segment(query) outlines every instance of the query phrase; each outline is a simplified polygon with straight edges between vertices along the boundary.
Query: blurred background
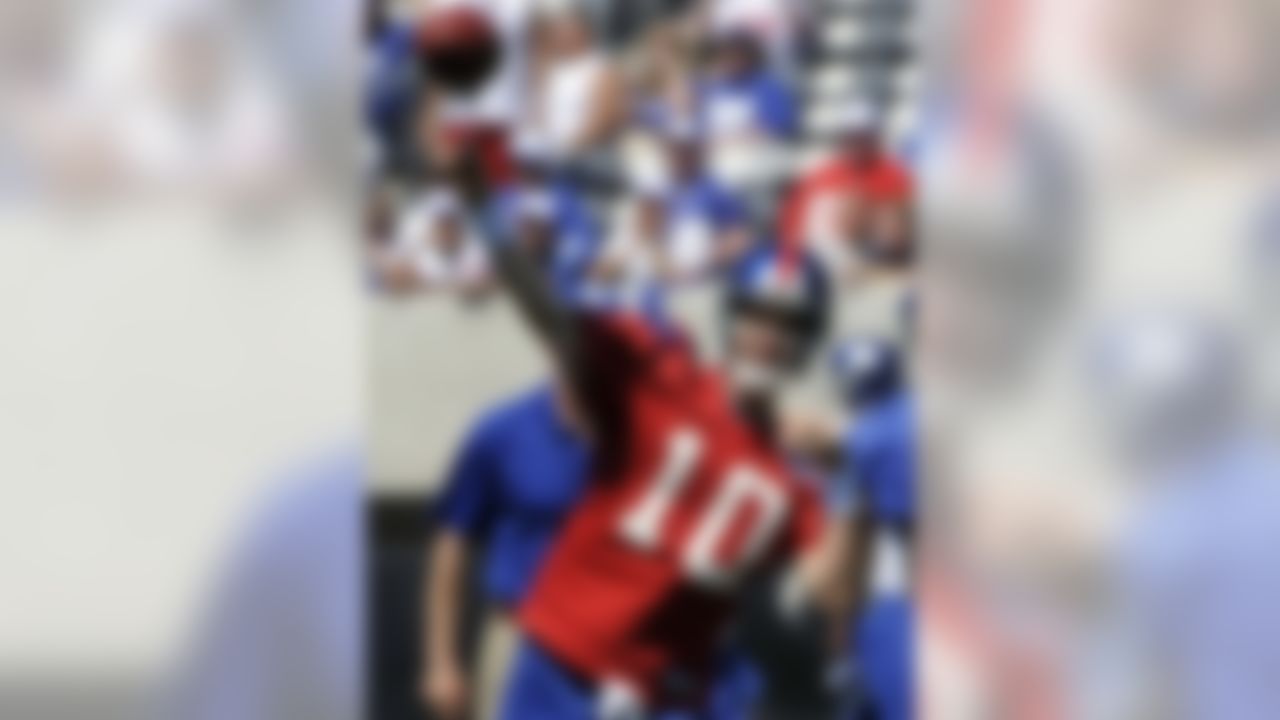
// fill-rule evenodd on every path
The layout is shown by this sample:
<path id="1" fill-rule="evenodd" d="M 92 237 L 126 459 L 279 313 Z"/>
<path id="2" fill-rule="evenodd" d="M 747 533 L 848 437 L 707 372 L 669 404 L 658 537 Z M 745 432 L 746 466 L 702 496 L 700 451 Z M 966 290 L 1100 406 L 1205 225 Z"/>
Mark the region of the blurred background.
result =
<path id="1" fill-rule="evenodd" d="M 8 717 L 131 717 L 160 714 L 198 716 L 175 688 L 227 697 L 250 691 L 196 691 L 194 678 L 213 678 L 219 664 L 243 666 L 278 641 L 237 629 L 249 599 L 279 599 L 281 584 L 358 599 L 358 589 L 308 579 L 249 582 L 245 566 L 282 540 L 263 540 L 266 508 L 321 466 L 358 451 L 363 423 L 363 339 L 354 232 L 358 68 L 357 7 L 339 2 L 124 2 L 3 3 L 0 34 L 0 319 L 5 345 L 0 362 L 0 471 L 3 475 L 0 568 L 0 713 Z M 331 684 L 350 713 L 359 705 L 353 659 Z M 338 612 L 326 622 L 330 635 L 357 637 L 359 621 Z M 363 471 L 356 460 L 346 472 L 353 520 Z M 225 701 L 218 710 L 203 697 L 206 715 L 247 717 Z M 356 549 L 358 525 L 351 523 L 348 545 Z M 355 553 L 345 562 L 358 580 Z"/>

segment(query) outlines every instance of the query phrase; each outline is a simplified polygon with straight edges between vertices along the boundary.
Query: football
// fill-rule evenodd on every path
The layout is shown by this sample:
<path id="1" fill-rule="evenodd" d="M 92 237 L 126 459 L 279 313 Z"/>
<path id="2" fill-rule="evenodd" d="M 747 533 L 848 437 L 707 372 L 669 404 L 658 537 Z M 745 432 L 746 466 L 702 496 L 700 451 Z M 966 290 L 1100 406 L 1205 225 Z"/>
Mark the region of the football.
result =
<path id="1" fill-rule="evenodd" d="M 480 88 L 493 74 L 501 61 L 502 49 L 498 34 L 490 17 L 480 9 L 464 4 L 439 9 L 429 13 L 421 20 L 416 32 L 416 46 L 421 67 L 430 83 L 452 94 L 470 94 Z"/>

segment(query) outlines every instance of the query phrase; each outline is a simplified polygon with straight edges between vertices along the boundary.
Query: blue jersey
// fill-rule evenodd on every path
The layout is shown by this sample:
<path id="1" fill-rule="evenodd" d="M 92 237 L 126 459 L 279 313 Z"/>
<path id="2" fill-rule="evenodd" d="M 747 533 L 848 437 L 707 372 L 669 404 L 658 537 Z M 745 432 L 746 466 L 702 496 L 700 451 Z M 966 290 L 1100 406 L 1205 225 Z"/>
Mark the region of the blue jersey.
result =
<path id="1" fill-rule="evenodd" d="M 877 523 L 904 525 L 914 520 L 917 467 L 916 414 L 909 393 L 900 392 L 869 407 L 861 413 L 846 437 L 845 450 L 848 476 L 841 485 L 844 492 L 852 494 L 844 501 L 860 503 Z"/>
<path id="2" fill-rule="evenodd" d="M 863 409 L 845 440 L 846 477 L 835 485 L 837 511 L 862 510 L 877 527 L 905 528 L 914 520 L 918 445 L 915 408 L 909 392 L 901 391 Z M 860 669 L 862 702 L 841 710 L 840 717 L 864 717 L 868 706 L 874 716 L 888 720 L 910 720 L 915 717 L 914 692 L 914 604 L 909 596 L 896 592 L 877 592 L 851 627 L 848 650 Z M 888 533 L 895 538 L 887 542 L 903 543 L 899 533 Z"/>
<path id="3" fill-rule="evenodd" d="M 490 412 L 472 430 L 452 468 L 438 506 L 440 523 L 487 547 L 483 568 L 484 588 L 490 599 L 512 606 L 521 599 L 566 514 L 577 501 L 588 477 L 589 453 L 585 442 L 564 422 L 551 389 L 545 387 L 524 394 Z"/>

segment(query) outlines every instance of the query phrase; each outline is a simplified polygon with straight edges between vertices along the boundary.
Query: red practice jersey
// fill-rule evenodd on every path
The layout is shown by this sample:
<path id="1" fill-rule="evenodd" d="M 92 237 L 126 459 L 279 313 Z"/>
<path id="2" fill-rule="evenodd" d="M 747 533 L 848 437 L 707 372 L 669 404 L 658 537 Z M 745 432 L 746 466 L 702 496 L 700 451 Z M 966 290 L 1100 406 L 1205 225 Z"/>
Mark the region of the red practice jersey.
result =
<path id="1" fill-rule="evenodd" d="M 623 681 L 655 703 L 694 699 L 705 685 L 710 664 L 732 615 L 736 592 L 744 578 L 795 556 L 815 540 L 821 530 L 822 514 L 816 492 L 790 472 L 778 451 L 739 417 L 718 375 L 701 366 L 686 343 L 633 316 L 587 319 L 584 334 L 591 375 L 588 395 L 597 427 L 595 478 L 551 550 L 519 614 L 524 629 L 543 649 L 586 679 Z"/>

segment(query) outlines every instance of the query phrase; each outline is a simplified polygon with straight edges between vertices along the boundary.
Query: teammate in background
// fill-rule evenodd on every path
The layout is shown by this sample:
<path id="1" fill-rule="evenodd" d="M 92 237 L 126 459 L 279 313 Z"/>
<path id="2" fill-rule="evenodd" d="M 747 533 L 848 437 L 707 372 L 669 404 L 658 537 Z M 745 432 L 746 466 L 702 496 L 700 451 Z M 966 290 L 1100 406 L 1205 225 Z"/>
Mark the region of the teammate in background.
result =
<path id="1" fill-rule="evenodd" d="M 917 433 L 915 409 L 900 350 L 888 341 L 864 337 L 849 339 L 835 351 L 831 369 L 854 418 L 844 441 L 844 474 L 829 497 L 832 512 L 851 521 L 858 534 L 851 547 L 872 553 L 857 564 L 866 570 L 857 594 L 867 599 L 843 639 L 848 648 L 846 662 L 833 680 L 861 697 L 848 697 L 840 717 L 886 720 L 910 720 L 915 717 L 913 682 L 913 604 L 911 599 L 917 474 Z"/>
<path id="2" fill-rule="evenodd" d="M 439 720 L 492 717 L 518 636 L 512 616 L 564 517 L 578 499 L 589 469 L 589 449 L 583 426 L 568 391 L 558 382 L 524 392 L 489 411 L 472 429 L 454 463 L 437 506 L 438 531 L 431 544 L 424 594 L 424 661 L 420 691 L 423 700 Z M 468 568 L 480 549 L 482 593 L 489 607 L 485 620 L 477 666 L 480 677 L 474 693 L 460 651 Z"/>
<path id="3" fill-rule="evenodd" d="M 822 512 L 814 490 L 791 474 L 773 437 L 779 421 L 774 402 L 781 382 L 803 366 L 825 329 L 829 302 L 827 281 L 811 258 L 763 249 L 746 258 L 730 279 L 725 324 L 727 358 L 719 371 L 702 366 L 677 330 L 661 321 L 620 310 L 577 310 L 559 302 L 513 245 L 497 243 L 498 264 L 521 310 L 547 345 L 590 423 L 596 454 L 590 485 L 551 551 L 518 615 L 526 638 L 514 666 L 501 717 L 513 720 L 635 718 L 706 705 L 707 687 L 743 579 L 776 568 L 793 567 L 793 577 L 818 603 L 835 596 L 845 544 L 824 542 Z"/>

